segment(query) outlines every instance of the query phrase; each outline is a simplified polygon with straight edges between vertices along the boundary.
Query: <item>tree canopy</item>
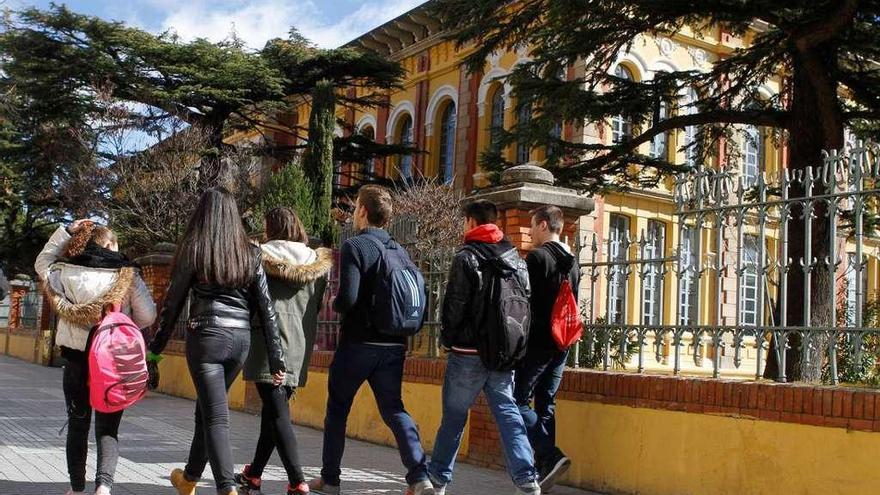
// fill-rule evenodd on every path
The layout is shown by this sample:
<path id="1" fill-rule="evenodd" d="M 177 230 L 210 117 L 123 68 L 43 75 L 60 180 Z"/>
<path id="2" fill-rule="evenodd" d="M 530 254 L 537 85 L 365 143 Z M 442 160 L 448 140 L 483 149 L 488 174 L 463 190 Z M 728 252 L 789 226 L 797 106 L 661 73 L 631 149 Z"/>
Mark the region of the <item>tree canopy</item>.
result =
<path id="1" fill-rule="evenodd" d="M 360 108 L 381 105 L 388 90 L 398 87 L 404 72 L 400 65 L 375 54 L 346 49 L 319 50 L 293 28 L 286 39 L 272 39 L 260 50 L 249 49 L 233 35 L 220 43 L 201 39 L 183 41 L 172 32 L 154 34 L 121 23 L 84 15 L 54 4 L 46 10 L 31 8 L 7 12 L 0 35 L 0 83 L 2 128 L 0 132 L 0 205 L 0 258 L 8 259 L 18 271 L 29 270 L 21 246 L 39 244 L 46 234 L 40 229 L 75 215 L 107 216 L 105 201 L 115 186 L 114 163 L 142 150 L 145 145 L 109 150 L 107 140 L 119 137 L 121 128 L 138 131 L 146 142 L 164 139 L 186 126 L 197 127 L 205 139 L 199 162 L 199 188 L 215 184 L 226 176 L 224 157 L 231 153 L 224 139 L 237 130 L 258 131 L 265 139 L 251 151 L 288 164 L 309 145 L 307 130 L 296 126 L 289 117 L 301 103 L 308 102 L 318 81 L 327 81 L 337 90 L 336 105 Z M 337 153 L 380 156 L 401 152 L 375 143 L 349 143 L 349 137 L 336 138 Z M 274 138 L 280 133 L 297 136 L 297 145 L 281 144 Z"/>
<path id="2" fill-rule="evenodd" d="M 476 45 L 466 63 L 472 71 L 483 70 L 488 56 L 498 50 L 529 46 L 530 59 L 518 65 L 508 78 L 519 101 L 530 101 L 536 111 L 531 124 L 505 134 L 502 142 L 527 141 L 539 147 L 552 143 L 548 166 L 567 164 L 559 172 L 566 182 L 591 190 L 649 182 L 661 175 L 694 166 L 647 153 L 643 145 L 674 129 L 697 128 L 698 138 L 689 144 L 696 163 L 703 163 L 717 153 L 719 138 L 726 137 L 736 123 L 773 128 L 789 146 L 793 168 L 819 164 L 822 150 L 841 148 L 845 126 L 871 132 L 880 115 L 880 73 L 877 65 L 880 35 L 880 2 L 865 0 L 776 2 L 766 0 L 706 1 L 662 0 L 645 1 L 623 0 L 438 0 L 435 10 L 460 44 Z M 698 35 L 713 34 L 719 29 L 745 40 L 745 44 L 717 60 L 706 71 L 684 70 L 655 73 L 653 78 L 636 82 L 613 71 L 620 54 L 649 37 L 672 37 L 686 29 Z M 623 113 L 634 129 L 630 136 L 613 143 L 584 143 L 547 136 L 560 121 L 577 125 L 605 122 Z M 783 91 L 766 98 L 757 98 L 757 87 L 773 79 L 783 81 Z M 497 152 L 484 157 L 490 168 L 508 166 Z M 586 69 L 568 78 L 568 68 L 580 64 Z M 682 96 L 690 91 L 697 97 L 687 102 Z"/>

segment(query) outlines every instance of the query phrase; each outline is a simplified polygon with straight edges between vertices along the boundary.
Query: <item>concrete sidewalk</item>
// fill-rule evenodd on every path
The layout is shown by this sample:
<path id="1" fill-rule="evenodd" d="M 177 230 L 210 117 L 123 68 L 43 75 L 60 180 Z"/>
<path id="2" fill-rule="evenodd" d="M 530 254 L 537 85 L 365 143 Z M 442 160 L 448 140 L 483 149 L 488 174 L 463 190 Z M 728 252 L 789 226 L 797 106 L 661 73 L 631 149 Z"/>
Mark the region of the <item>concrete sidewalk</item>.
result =
<path id="1" fill-rule="evenodd" d="M 43 367 L 0 356 L 0 495 L 62 495 L 68 489 L 64 448 L 65 437 L 59 433 L 66 420 L 61 383 L 61 370 Z M 183 467 L 191 439 L 193 406 L 192 401 L 152 394 L 124 415 L 120 433 L 120 457 L 113 495 L 153 495 L 174 493 L 167 476 L 174 467 Z M 350 439 L 346 446 L 343 493 L 351 495 L 383 495 L 400 494 L 405 490 L 404 471 L 396 450 Z M 513 494 L 514 489 L 505 472 L 478 468 L 465 464 L 457 464 L 456 479 L 446 493 L 453 495 Z M 232 412 L 232 438 L 234 455 L 238 463 L 248 462 L 253 453 L 259 426 L 258 417 Z M 318 475 L 321 454 L 322 436 L 320 431 L 296 427 L 301 457 L 307 477 Z M 276 456 L 264 475 L 264 494 L 285 494 L 286 477 Z M 552 493 L 558 495 L 587 495 L 589 492 L 558 486 Z M 87 479 L 94 479 L 94 444 L 91 438 Z M 214 493 L 210 479 L 200 485 L 200 494 Z M 95 488 L 89 483 L 87 490 Z"/>

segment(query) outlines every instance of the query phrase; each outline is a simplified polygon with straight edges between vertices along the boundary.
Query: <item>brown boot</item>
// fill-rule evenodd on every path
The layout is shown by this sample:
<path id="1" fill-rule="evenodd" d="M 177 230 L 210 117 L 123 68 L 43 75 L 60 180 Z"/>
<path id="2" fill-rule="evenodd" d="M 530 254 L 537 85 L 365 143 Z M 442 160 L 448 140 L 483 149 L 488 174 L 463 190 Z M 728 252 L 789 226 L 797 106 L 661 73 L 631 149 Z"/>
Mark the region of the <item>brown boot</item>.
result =
<path id="1" fill-rule="evenodd" d="M 196 491 L 197 482 L 188 480 L 183 470 L 178 468 L 172 471 L 170 478 L 172 486 L 176 488 L 179 495 L 195 495 Z"/>

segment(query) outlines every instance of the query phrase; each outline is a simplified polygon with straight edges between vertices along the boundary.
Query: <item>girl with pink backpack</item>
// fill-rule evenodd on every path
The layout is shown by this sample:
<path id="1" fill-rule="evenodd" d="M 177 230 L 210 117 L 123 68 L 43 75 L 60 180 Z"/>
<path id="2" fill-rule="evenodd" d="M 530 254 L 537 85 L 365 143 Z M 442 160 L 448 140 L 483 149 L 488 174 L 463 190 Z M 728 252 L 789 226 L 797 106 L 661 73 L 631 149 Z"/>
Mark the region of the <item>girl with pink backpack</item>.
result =
<path id="1" fill-rule="evenodd" d="M 108 349 L 111 338 L 118 344 L 123 336 L 138 337 L 130 331 L 150 326 L 156 318 L 156 309 L 150 292 L 138 273 L 137 266 L 119 252 L 116 235 L 109 229 L 80 219 L 69 226 L 57 229 L 36 259 L 35 269 L 43 285 L 47 299 L 59 317 L 56 340 L 67 363 L 64 368 L 63 386 L 68 418 L 66 452 L 70 486 L 69 495 L 84 494 L 89 431 L 93 407 L 90 401 L 89 367 L 91 339 L 96 339 L 95 345 Z M 122 415 L 121 408 L 137 397 L 124 397 L 117 407 L 108 407 L 105 399 L 94 403 L 104 405 L 95 411 L 95 433 L 97 446 L 96 495 L 109 495 L 118 459 L 118 430 Z M 106 324 L 116 320 L 121 330 L 112 335 L 98 327 L 94 336 L 92 330 L 99 323 Z M 107 387 L 101 397 L 107 399 L 125 389 L 118 387 Z M 91 356 L 92 365 L 113 361 L 103 354 Z M 142 353 L 143 349 L 134 347 L 131 352 Z M 138 343 L 137 338 L 128 338 L 129 342 Z"/>

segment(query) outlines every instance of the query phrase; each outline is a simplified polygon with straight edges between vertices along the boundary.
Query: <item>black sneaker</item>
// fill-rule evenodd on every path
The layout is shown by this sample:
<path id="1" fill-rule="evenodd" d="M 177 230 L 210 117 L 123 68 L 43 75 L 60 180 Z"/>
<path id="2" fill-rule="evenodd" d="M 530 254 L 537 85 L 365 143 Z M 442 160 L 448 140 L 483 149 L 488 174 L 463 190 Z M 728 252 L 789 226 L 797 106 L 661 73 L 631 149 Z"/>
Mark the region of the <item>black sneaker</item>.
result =
<path id="1" fill-rule="evenodd" d="M 566 473 L 571 464 L 571 460 L 567 457 L 557 448 L 552 456 L 542 461 L 539 465 L 539 484 L 543 493 L 549 493 L 555 485 L 560 477 Z"/>

